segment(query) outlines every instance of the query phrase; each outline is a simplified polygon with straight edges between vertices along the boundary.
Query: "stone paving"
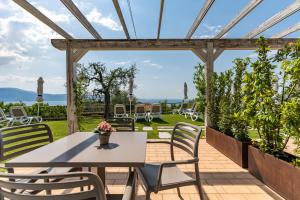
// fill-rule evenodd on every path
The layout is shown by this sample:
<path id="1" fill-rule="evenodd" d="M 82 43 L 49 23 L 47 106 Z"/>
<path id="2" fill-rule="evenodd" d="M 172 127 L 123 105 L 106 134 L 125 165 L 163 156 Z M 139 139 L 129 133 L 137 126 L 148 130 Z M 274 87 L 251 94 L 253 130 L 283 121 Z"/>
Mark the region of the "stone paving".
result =
<path id="1" fill-rule="evenodd" d="M 256 200 L 283 199 L 250 174 L 225 156 L 206 143 L 205 139 L 200 141 L 199 150 L 201 180 L 206 199 L 217 200 Z M 107 187 L 106 189 L 108 193 L 122 193 L 126 182 L 128 168 L 107 168 L 106 181 Z M 178 197 L 176 189 L 167 190 L 151 195 L 151 199 L 156 200 L 175 200 L 180 199 L 189 200 L 200 199 L 195 186 L 181 187 L 182 198 Z M 147 145 L 147 162 L 153 162 L 166 161 L 170 160 L 169 147 L 167 144 L 155 144 L 151 143 Z M 145 199 L 145 194 L 143 189 L 140 185 L 137 190 L 137 195 L 136 199 L 139 200 Z M 175 150 L 176 159 L 187 159 L 187 154 L 179 150 Z M 180 168 L 193 176 L 193 165 L 185 165 Z"/>
<path id="2" fill-rule="evenodd" d="M 200 159 L 200 167 L 201 179 L 206 199 L 219 200 L 234 200 L 238 199 L 243 200 L 256 200 L 283 199 L 258 180 L 248 173 L 248 171 L 240 167 L 232 161 L 209 145 L 208 145 L 204 139 L 200 143 L 199 151 Z M 122 192 L 126 181 L 126 175 L 127 169 L 120 168 L 118 169 L 109 168 L 107 174 L 108 184 L 108 192 L 113 193 L 118 193 Z M 169 151 L 169 146 L 165 144 L 154 144 L 150 143 L 147 147 L 147 162 L 157 162 L 170 160 Z M 152 194 L 150 199 L 157 200 L 175 200 L 179 199 L 176 189 L 159 192 L 158 194 Z M 197 191 L 194 186 L 189 186 L 181 188 L 182 198 L 185 200 L 195 200 L 199 199 Z M 137 200 L 145 199 L 143 187 L 139 186 L 137 193 Z M 188 155 L 180 150 L 176 150 L 177 159 L 186 159 Z M 187 165 L 181 168 L 188 173 L 193 173 L 193 165 Z"/>

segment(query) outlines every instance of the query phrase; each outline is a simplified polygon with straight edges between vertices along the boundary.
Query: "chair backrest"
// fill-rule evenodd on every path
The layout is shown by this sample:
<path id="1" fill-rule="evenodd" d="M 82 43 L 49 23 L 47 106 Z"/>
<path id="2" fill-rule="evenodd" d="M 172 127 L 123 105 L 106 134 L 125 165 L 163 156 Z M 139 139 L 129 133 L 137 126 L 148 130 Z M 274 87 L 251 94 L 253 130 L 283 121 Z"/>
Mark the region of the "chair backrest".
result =
<path id="1" fill-rule="evenodd" d="M 25 125 L 14 127 L 9 127 L 0 129 L 0 161 L 4 161 L 11 158 L 18 156 L 31 151 L 47 144 L 53 142 L 53 138 L 52 133 L 48 125 L 44 124 L 34 124 L 30 125 Z"/>
<path id="2" fill-rule="evenodd" d="M 179 110 L 182 111 L 186 109 L 187 109 L 188 105 L 186 102 L 182 101 L 181 105 L 180 106 Z"/>
<path id="3" fill-rule="evenodd" d="M 108 117 L 107 122 L 111 124 L 113 128 L 115 128 L 117 132 L 136 131 L 135 130 L 135 123 L 133 118 L 109 118 Z"/>
<path id="4" fill-rule="evenodd" d="M 27 117 L 27 114 L 23 106 L 13 106 L 11 107 L 10 108 L 10 113 L 12 117 L 18 118 L 23 117 Z"/>
<path id="5" fill-rule="evenodd" d="M 12 200 L 78 200 L 84 200 L 91 199 L 102 200 L 106 200 L 105 192 L 103 184 L 101 180 L 97 175 L 90 173 L 85 173 L 73 172 L 73 173 L 50 175 L 40 175 L 34 174 L 27 175 L 4 173 L 0 173 L 0 197 L 5 197 Z M 62 182 L 47 182 L 44 180 L 58 180 L 63 179 L 65 180 Z M 35 180 L 30 183 L 27 183 L 21 180 L 27 180 L 25 179 Z M 88 188 L 83 191 L 78 188 L 83 187 Z M 17 179 L 21 181 L 16 182 L 12 181 Z M 84 187 L 86 186 L 93 186 L 91 187 Z M 20 190 L 23 193 L 19 193 Z"/>
<path id="6" fill-rule="evenodd" d="M 161 113 L 161 104 L 152 104 L 151 108 L 151 112 L 154 113 Z"/>
<path id="7" fill-rule="evenodd" d="M 1 107 L 0 110 L 0 120 L 6 120 L 6 116 L 3 110 L 2 109 Z"/>
<path id="8" fill-rule="evenodd" d="M 183 150 L 189 154 L 194 158 L 198 158 L 198 152 L 199 142 L 202 130 L 200 127 L 188 123 L 180 122 L 175 125 L 175 126 L 172 133 L 171 140 L 171 156 L 172 160 L 175 160 L 174 153 L 174 146 L 179 148 Z"/>
<path id="9" fill-rule="evenodd" d="M 197 103 L 195 101 L 192 105 L 191 110 L 193 113 L 195 111 Z"/>
<path id="10" fill-rule="evenodd" d="M 139 104 L 135 105 L 135 113 L 145 113 L 145 105 L 143 104 Z"/>
<path id="11" fill-rule="evenodd" d="M 114 112 L 115 116 L 117 114 L 126 114 L 126 109 L 125 105 L 121 104 L 116 104 L 114 107 Z"/>

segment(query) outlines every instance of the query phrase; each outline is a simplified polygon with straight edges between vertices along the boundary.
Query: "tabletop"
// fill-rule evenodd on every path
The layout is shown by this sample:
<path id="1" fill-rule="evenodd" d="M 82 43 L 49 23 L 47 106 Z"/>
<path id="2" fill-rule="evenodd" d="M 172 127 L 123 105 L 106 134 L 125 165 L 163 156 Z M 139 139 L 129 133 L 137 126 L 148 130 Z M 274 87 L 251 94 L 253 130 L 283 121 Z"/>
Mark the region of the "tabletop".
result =
<path id="1" fill-rule="evenodd" d="M 139 167 L 144 166 L 146 157 L 146 149 L 147 133 L 143 132 L 113 132 L 110 137 L 110 142 L 108 145 L 100 146 L 97 133 L 78 132 L 68 136 L 18 157 L 9 161 L 4 165 L 7 167 Z"/>

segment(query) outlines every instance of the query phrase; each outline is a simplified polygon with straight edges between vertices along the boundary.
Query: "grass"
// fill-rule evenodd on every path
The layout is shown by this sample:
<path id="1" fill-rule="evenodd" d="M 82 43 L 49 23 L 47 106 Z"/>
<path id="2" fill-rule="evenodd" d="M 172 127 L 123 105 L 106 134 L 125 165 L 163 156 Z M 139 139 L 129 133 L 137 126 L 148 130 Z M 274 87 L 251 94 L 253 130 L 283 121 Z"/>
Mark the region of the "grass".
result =
<path id="1" fill-rule="evenodd" d="M 184 116 L 176 114 L 164 114 L 163 116 L 162 114 L 162 119 L 155 119 L 151 122 L 150 123 L 146 121 L 143 120 L 137 121 L 136 126 L 137 129 L 138 127 L 138 131 L 142 131 L 143 127 L 146 126 L 151 126 L 153 129 L 153 131 L 148 131 L 148 138 L 149 138 L 153 139 L 158 138 L 158 132 L 157 127 L 160 126 L 173 126 L 178 122 L 185 122 L 200 126 L 203 126 L 203 121 L 196 121 L 194 122 L 190 119 L 186 119 Z M 67 122 L 66 120 L 62 120 L 60 121 L 45 121 L 44 123 L 48 124 L 53 132 L 54 140 L 56 140 L 66 136 L 67 134 Z M 86 117 L 83 122 L 82 125 L 82 130 L 84 131 L 91 132 L 97 125 L 102 119 L 98 117 Z"/>

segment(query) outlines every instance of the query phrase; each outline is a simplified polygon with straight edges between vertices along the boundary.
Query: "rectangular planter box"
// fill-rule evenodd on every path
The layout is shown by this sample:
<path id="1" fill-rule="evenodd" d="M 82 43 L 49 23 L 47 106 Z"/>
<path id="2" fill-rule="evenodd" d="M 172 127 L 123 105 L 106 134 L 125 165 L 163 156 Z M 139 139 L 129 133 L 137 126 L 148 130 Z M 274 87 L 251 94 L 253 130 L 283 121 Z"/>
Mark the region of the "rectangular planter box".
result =
<path id="1" fill-rule="evenodd" d="M 249 172 L 280 195 L 286 199 L 293 200 L 300 200 L 300 169 L 283 160 L 277 158 L 269 154 L 265 153 L 254 147 L 249 145 L 248 150 L 248 167 Z"/>
<path id="2" fill-rule="evenodd" d="M 249 143 L 243 142 L 241 142 L 221 132 L 217 131 L 214 129 L 207 127 L 206 128 L 206 140 L 208 144 L 209 144 L 219 151 L 232 160 L 240 166 L 244 168 L 248 168 L 248 147 Z"/>

